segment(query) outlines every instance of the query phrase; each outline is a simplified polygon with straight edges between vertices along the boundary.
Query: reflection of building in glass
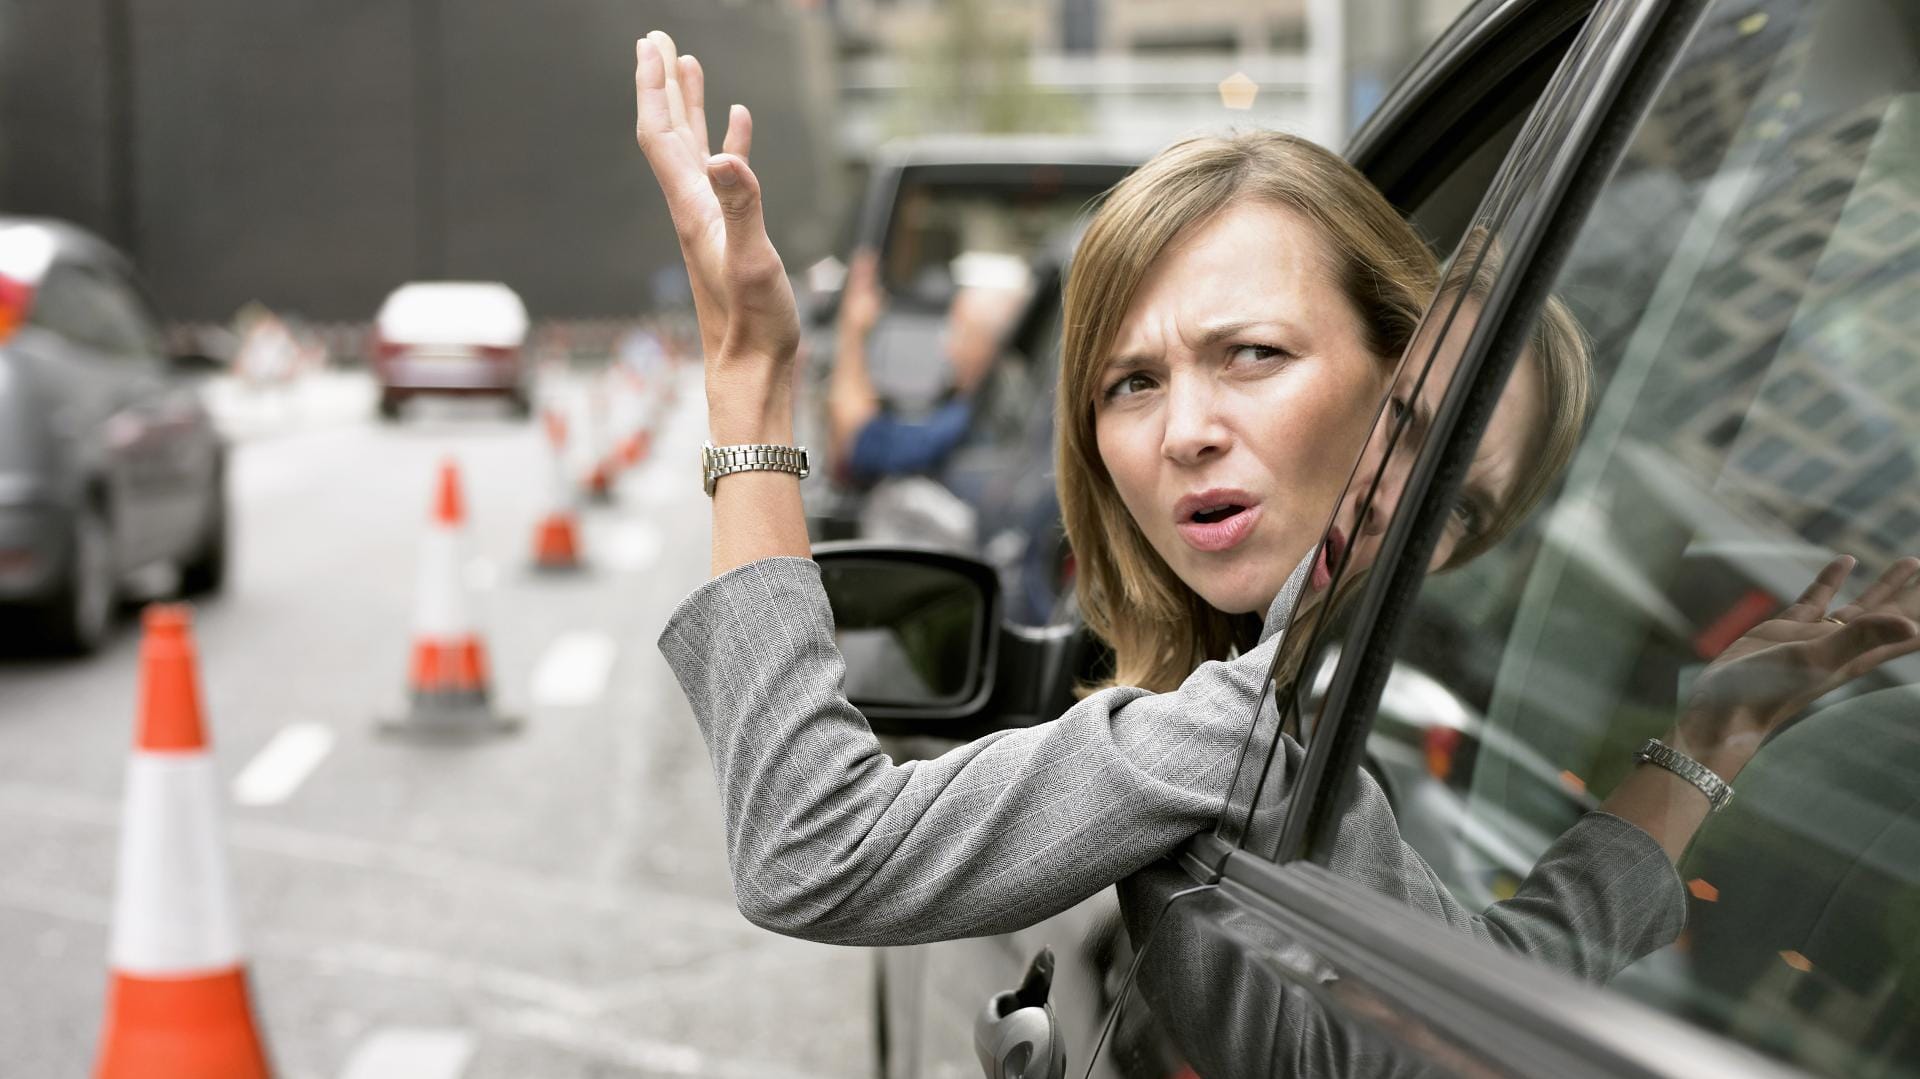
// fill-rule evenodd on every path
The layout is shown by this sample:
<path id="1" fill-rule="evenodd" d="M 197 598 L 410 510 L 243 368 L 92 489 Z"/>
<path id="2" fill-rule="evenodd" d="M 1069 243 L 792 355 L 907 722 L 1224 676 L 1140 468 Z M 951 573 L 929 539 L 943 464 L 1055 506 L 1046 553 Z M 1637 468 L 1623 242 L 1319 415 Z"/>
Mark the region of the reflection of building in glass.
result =
<path id="1" fill-rule="evenodd" d="M 1719 227 L 1666 340 L 1686 361 L 1656 365 L 1641 432 L 1715 483 L 1722 502 L 1760 521 L 1777 521 L 1813 544 L 1853 555 L 1875 568 L 1920 546 L 1920 483 L 1916 483 L 1915 436 L 1920 434 L 1920 305 L 1912 299 L 1920 256 L 1912 241 L 1920 222 L 1920 112 L 1873 93 L 1812 98 L 1800 89 L 1759 88 L 1767 71 L 1701 63 L 1683 73 L 1692 84 L 1665 95 L 1619 181 L 1646 199 L 1702 200 L 1709 175 L 1713 197 L 1735 200 L 1736 208 Z M 1647 312 L 1606 304 L 1597 274 L 1579 285 L 1603 361 L 1628 349 L 1625 337 Z M 1709 24 L 1702 33 L 1730 35 L 1765 32 L 1765 22 Z M 1653 283 L 1612 281 L 1621 296 L 1638 296 Z M 1791 71 L 1805 58 L 1789 53 L 1779 69 Z"/>

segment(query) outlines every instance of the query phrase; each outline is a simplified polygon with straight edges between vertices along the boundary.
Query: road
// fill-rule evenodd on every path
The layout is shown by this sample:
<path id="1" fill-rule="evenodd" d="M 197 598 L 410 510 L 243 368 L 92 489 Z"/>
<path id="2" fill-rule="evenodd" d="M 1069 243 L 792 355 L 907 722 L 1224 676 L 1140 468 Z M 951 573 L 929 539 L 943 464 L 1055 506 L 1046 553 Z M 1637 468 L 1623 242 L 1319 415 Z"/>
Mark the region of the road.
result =
<path id="1" fill-rule="evenodd" d="M 833 1076 L 865 1073 L 870 1061 L 870 986 L 866 953 L 783 939 L 748 925 L 732 905 L 712 772 L 688 708 L 653 643 L 674 604 L 707 576 L 709 515 L 693 464 L 704 427 L 697 370 L 688 370 L 646 461 L 621 478 L 613 505 L 583 512 L 589 573 L 561 579 L 528 571 L 533 526 L 546 501 L 550 468 L 538 427 L 476 406 L 426 409 L 396 426 L 373 422 L 370 386 L 335 375 L 276 400 L 249 400 L 225 386 L 222 418 L 235 437 L 231 476 L 237 559 L 227 592 L 196 610 L 204 699 L 222 782 L 232 875 L 259 1015 L 279 1074 L 294 1079 L 373 1079 L 385 1062 L 415 1079 L 619 1076 Z M 130 618 L 108 650 L 86 661 L 0 656 L 0 970 L 5 969 L 0 1031 L 8 1076 L 71 1076 L 90 1068 L 101 1023 L 121 795 L 134 712 L 138 634 Z M 382 735 L 375 721 L 401 711 L 419 547 L 437 463 L 451 456 L 464 471 L 469 518 L 467 577 L 480 601 L 500 705 L 526 721 L 518 734 L 461 745 L 419 744 Z M 558 384 L 578 410 L 578 378 Z"/>

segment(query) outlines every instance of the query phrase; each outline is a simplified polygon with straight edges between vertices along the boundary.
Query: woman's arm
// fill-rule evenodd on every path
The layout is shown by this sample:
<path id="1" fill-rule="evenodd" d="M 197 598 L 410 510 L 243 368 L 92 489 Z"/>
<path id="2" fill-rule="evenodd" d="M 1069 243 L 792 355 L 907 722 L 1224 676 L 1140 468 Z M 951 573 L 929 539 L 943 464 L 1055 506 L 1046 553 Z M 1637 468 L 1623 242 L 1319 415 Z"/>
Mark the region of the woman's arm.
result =
<path id="1" fill-rule="evenodd" d="M 709 156 L 704 114 L 704 76 L 694 57 L 677 57 L 669 36 L 656 31 L 636 43 L 637 139 L 664 194 L 689 272 L 703 341 L 710 435 L 714 444 L 763 443 L 791 444 L 793 437 L 793 377 L 800 330 L 791 286 L 765 229 L 758 181 L 748 164 L 753 124 L 745 106 L 732 105 L 722 153 Z M 754 471 L 727 475 L 715 489 L 712 570 L 715 576 L 758 559 L 784 555 L 807 556 L 810 551 L 797 477 L 785 473 Z"/>
<path id="2" fill-rule="evenodd" d="M 1155 695 L 1123 686 L 1093 694 L 1050 723 L 988 735 L 931 760 L 892 763 L 841 691 L 844 669 L 816 563 L 781 557 L 734 569 L 695 591 L 672 615 L 659 641 L 706 739 L 719 785 L 736 898 L 749 920 L 782 933 L 841 944 L 900 944 L 1010 931 L 1043 920 L 1141 868 L 1216 820 L 1280 636 L 1231 661 L 1204 664 L 1175 692 Z"/>
<path id="3" fill-rule="evenodd" d="M 1920 617 L 1919 558 L 1896 559 L 1855 601 L 1828 614 L 1828 607 L 1855 564 L 1849 555 L 1832 559 L 1792 606 L 1743 635 L 1710 663 L 1697 681 L 1676 725 L 1662 740 L 1731 783 L 1768 737 L 1822 696 L 1899 655 L 1920 649 Z M 1688 781 L 1666 768 L 1642 763 L 1620 783 L 1600 807 L 1654 835 L 1671 861 L 1677 863 L 1708 814 L 1708 798 Z"/>

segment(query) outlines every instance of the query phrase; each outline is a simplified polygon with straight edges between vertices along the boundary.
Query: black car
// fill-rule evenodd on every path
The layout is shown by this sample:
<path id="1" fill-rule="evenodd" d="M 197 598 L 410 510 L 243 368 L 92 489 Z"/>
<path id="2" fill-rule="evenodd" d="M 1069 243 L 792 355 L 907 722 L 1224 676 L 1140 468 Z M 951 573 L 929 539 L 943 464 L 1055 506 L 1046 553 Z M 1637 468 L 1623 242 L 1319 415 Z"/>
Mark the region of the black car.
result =
<path id="1" fill-rule="evenodd" d="M 910 418 L 930 410 L 950 388 L 951 371 L 940 349 L 955 288 L 953 260 L 973 252 L 1009 255 L 1046 265 L 1091 202 L 1139 164 L 1137 155 L 1092 141 L 1056 136 L 949 136 L 898 140 L 884 145 L 871 163 L 864 192 L 848 223 L 844 251 L 874 250 L 887 307 L 868 340 L 867 366 L 873 389 L 890 410 Z M 866 490 L 832 482 L 836 468 L 823 458 L 807 491 L 811 528 L 819 538 L 846 538 L 860 533 Z M 824 403 L 839 296 L 837 280 L 817 294 L 807 321 L 814 401 Z M 1049 286 L 1042 281 L 1035 295 L 1045 297 Z"/>
<path id="2" fill-rule="evenodd" d="M 92 651 L 108 636 L 121 582 L 136 571 L 163 564 L 175 568 L 182 591 L 201 594 L 220 589 L 226 572 L 228 534 L 225 492 L 225 447 L 203 406 L 195 382 L 211 365 L 204 357 L 172 355 L 164 344 L 151 306 L 125 257 L 85 231 L 55 221 L 0 217 L 0 605 L 28 619 L 30 640 L 75 652 Z"/>
<path id="3" fill-rule="evenodd" d="M 1373 570 L 1337 619 L 1316 607 L 1287 629 L 1312 641 L 1305 675 L 1269 688 L 1217 824 L 1156 868 L 1191 883 L 1154 916 L 1123 926 L 1109 893 L 1017 934 L 881 952 L 875 1035 L 881 1075 L 1274 1076 L 1278 1075 L 1741 1076 L 1789 1074 L 1920 1076 L 1920 669 L 1909 656 L 1833 692 L 1762 748 L 1681 861 L 1689 922 L 1678 940 L 1597 987 L 1457 933 L 1325 864 L 1333 830 L 1363 768 L 1372 768 L 1394 805 L 1402 838 L 1464 903 L 1506 898 L 1553 838 L 1632 770 L 1634 748 L 1666 728 L 1699 668 L 1794 596 L 1834 552 L 1860 558 L 1853 589 L 1920 541 L 1920 7 L 1877 0 L 1486 0 L 1471 6 L 1395 89 L 1347 153 L 1444 254 L 1473 233 L 1502 255 L 1428 431 L 1398 448 L 1412 463 Z M 1049 718 L 1100 657 L 1074 626 L 1012 627 L 994 568 L 955 554 L 824 547 L 818 552 L 843 635 L 896 640 L 849 653 L 849 693 L 881 731 L 937 752 L 941 739 Z M 1429 574 L 1426 563 L 1492 410 L 1548 295 L 1564 299 L 1594 342 L 1594 410 L 1568 468 L 1519 532 L 1458 572 Z M 939 594 L 948 600 L 875 608 L 871 596 Z M 1307 1027 L 1328 1056 L 1297 1058 Z M 912 590 L 880 583 L 903 571 L 920 575 Z M 1424 371 L 1436 352 L 1419 349 L 1403 362 Z"/>

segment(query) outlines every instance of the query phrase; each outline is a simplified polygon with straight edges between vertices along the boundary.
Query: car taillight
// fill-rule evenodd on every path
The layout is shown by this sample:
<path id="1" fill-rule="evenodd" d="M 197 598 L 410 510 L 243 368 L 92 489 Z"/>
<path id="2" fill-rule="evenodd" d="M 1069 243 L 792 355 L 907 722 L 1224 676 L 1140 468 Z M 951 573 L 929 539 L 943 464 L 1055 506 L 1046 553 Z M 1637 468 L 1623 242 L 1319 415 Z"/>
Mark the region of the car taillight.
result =
<path id="1" fill-rule="evenodd" d="M 1455 767 L 1455 759 L 1462 742 L 1461 732 L 1451 727 L 1435 726 L 1426 729 L 1423 738 L 1423 749 L 1427 769 L 1434 778 L 1443 782 L 1449 779 Z"/>
<path id="2" fill-rule="evenodd" d="M 8 339 L 25 320 L 32 303 L 34 289 L 24 282 L 0 274 L 0 342 Z"/>
<path id="3" fill-rule="evenodd" d="M 403 346 L 397 343 L 386 339 L 376 330 L 372 336 L 371 341 L 372 355 L 376 362 L 384 362 L 396 358 L 403 351 Z"/>
<path id="4" fill-rule="evenodd" d="M 517 357 L 519 349 L 512 347 L 490 346 L 481 346 L 480 351 L 485 358 L 492 361 L 503 363 L 513 361 Z"/>

